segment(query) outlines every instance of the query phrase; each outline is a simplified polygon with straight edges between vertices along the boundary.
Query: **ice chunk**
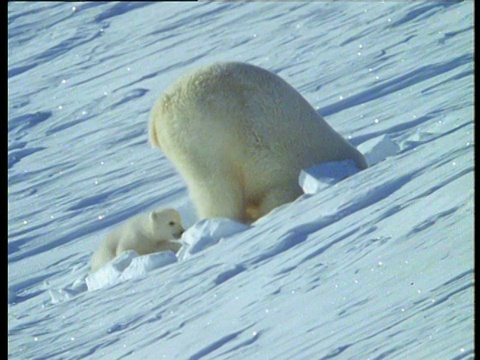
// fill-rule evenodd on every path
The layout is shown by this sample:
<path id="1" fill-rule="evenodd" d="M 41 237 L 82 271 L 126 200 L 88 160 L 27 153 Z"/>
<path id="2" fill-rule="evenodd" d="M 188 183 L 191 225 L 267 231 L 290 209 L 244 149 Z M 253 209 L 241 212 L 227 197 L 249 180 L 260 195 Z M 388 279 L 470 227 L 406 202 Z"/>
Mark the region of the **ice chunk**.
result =
<path id="1" fill-rule="evenodd" d="M 363 143 L 358 146 L 358 150 L 363 153 L 370 167 L 375 164 L 386 159 L 387 157 L 395 155 L 400 151 L 400 147 L 387 135 L 384 135 L 371 139 Z"/>
<path id="2" fill-rule="evenodd" d="M 125 269 L 119 278 L 119 281 L 123 281 L 138 277 L 144 275 L 153 270 L 176 262 L 177 258 L 174 252 L 170 251 L 164 251 L 160 252 L 137 257 L 133 259 L 129 266 Z"/>
<path id="3" fill-rule="evenodd" d="M 183 246 L 177 255 L 179 259 L 184 260 L 190 257 L 194 254 L 204 250 L 209 247 L 218 243 L 222 239 L 250 228 L 248 225 L 226 218 L 216 218 L 214 219 L 206 219 L 198 222 L 183 233 L 182 240 Z"/>
<path id="4" fill-rule="evenodd" d="M 86 281 L 85 277 L 89 275 L 86 275 L 74 281 L 72 285 L 71 284 L 71 289 L 76 292 L 79 293 L 87 291 L 88 289 L 86 282 Z"/>
<path id="5" fill-rule="evenodd" d="M 122 273 L 130 264 L 135 257 L 138 257 L 138 253 L 132 250 L 129 250 L 122 253 L 114 259 L 109 262 L 93 273 L 88 275 L 85 280 L 87 287 L 89 291 L 97 290 L 106 286 L 112 285 L 117 282 Z"/>
<path id="6" fill-rule="evenodd" d="M 302 170 L 299 176 L 299 183 L 305 194 L 313 194 L 317 193 L 323 189 L 331 186 L 347 177 L 356 173 L 360 170 L 356 166 L 353 160 L 344 160 L 344 161 L 324 163 Z"/>
<path id="7" fill-rule="evenodd" d="M 51 301 L 52 304 L 56 304 L 70 299 L 77 295 L 77 292 L 67 289 L 53 289 L 48 291 L 49 295 L 50 295 Z"/>

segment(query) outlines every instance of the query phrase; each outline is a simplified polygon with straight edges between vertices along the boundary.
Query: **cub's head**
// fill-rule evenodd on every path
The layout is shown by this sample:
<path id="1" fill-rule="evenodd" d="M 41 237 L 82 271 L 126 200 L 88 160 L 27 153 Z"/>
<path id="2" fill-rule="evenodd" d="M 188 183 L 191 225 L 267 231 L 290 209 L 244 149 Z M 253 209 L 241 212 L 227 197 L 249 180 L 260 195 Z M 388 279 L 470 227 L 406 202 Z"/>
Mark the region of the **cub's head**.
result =
<path id="1" fill-rule="evenodd" d="M 160 240 L 164 240 L 179 239 L 184 231 L 181 220 L 180 214 L 176 210 L 172 209 L 165 209 L 161 210 L 157 210 L 150 213 L 150 219 L 152 223 L 152 229 L 154 233 L 156 238 Z"/>

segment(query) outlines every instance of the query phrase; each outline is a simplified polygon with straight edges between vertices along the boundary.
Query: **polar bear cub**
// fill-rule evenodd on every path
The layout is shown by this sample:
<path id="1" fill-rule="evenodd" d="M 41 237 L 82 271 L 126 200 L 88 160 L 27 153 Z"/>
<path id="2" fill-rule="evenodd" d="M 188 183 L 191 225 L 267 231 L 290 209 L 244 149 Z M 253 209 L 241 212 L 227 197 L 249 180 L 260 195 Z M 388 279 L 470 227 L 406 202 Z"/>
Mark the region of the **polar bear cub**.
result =
<path id="1" fill-rule="evenodd" d="M 181 247 L 181 243 L 172 239 L 179 239 L 184 231 L 179 213 L 173 209 L 165 209 L 163 210 L 158 210 L 147 213 L 140 214 L 128 220 L 108 234 L 92 257 L 91 262 L 92 271 L 95 271 L 126 250 L 134 250 L 140 255 L 163 251 L 170 250 L 176 253 Z"/>
<path id="2" fill-rule="evenodd" d="M 225 217 L 248 223 L 257 219 L 278 206 L 293 201 L 303 193 L 297 179 L 301 170 L 324 162 L 353 160 L 358 168 L 365 169 L 368 165 L 362 154 L 331 127 L 295 89 L 277 75 L 259 67 L 239 62 L 220 62 L 194 70 L 178 80 L 156 102 L 151 112 L 149 124 L 149 135 L 152 146 L 160 147 L 186 181 L 193 202 L 200 218 Z"/>

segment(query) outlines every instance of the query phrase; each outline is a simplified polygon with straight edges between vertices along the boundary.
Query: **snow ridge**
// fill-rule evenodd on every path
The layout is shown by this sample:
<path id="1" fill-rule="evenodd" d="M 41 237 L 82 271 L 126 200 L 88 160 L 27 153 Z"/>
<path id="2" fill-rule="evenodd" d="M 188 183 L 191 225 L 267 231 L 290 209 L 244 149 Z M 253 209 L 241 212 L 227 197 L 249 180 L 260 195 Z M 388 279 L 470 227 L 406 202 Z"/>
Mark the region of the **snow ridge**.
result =
<path id="1" fill-rule="evenodd" d="M 8 325 L 9 359 L 473 359 L 473 147 L 473 1 L 387 2 L 228 3 L 8 2 L 8 205 Z M 338 163 L 305 170 L 298 180 L 307 194 L 247 226 L 223 218 L 197 222 L 183 181 L 162 153 L 147 146 L 147 116 L 154 101 L 171 82 L 193 67 L 221 60 L 246 61 L 276 72 L 298 90 L 336 130 L 364 153 L 372 167 L 360 172 Z M 141 212 L 164 207 L 177 207 L 185 222 L 184 247 L 177 256 L 170 252 L 141 256 L 127 252 L 95 279 L 89 272 L 89 258 L 110 228 Z"/>

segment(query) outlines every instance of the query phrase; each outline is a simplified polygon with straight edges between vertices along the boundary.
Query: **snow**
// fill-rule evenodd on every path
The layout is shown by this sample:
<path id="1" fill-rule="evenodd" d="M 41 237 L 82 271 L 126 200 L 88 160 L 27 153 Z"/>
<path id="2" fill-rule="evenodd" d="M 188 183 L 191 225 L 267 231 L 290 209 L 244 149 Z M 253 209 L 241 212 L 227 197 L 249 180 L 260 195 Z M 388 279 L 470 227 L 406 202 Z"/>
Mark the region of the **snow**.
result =
<path id="1" fill-rule="evenodd" d="M 330 162 L 319 164 L 303 170 L 300 172 L 299 183 L 305 194 L 314 194 L 319 192 L 323 189 L 325 189 L 350 176 L 358 172 L 359 170 L 355 165 L 354 160 L 344 160 L 346 161 L 334 162 Z M 382 157 L 381 153 L 377 156 Z"/>
<path id="2" fill-rule="evenodd" d="M 180 260 L 185 260 L 197 253 L 201 252 L 210 247 L 222 241 L 224 241 L 229 237 L 249 229 L 248 225 L 226 218 L 218 218 L 214 219 L 208 219 L 200 220 L 184 232 L 181 241 L 183 245 L 177 255 Z"/>
<path id="3" fill-rule="evenodd" d="M 358 146 L 358 150 L 360 150 L 364 155 L 369 165 L 370 166 L 374 165 L 381 161 L 385 160 L 387 157 L 396 155 L 400 150 L 400 146 L 394 141 L 387 134 L 366 141 Z"/>
<path id="4" fill-rule="evenodd" d="M 77 2 L 8 2 L 8 355 L 17 359 L 473 359 L 473 197 L 474 191 L 473 84 L 473 1 L 233 3 Z M 365 154 L 371 167 L 358 172 L 347 163 L 323 164 L 298 174 L 306 194 L 248 226 L 223 218 L 197 222 L 184 182 L 164 155 L 147 144 L 147 120 L 153 102 L 169 84 L 190 68 L 220 60 L 246 61 L 274 71 L 296 88 L 338 132 Z M 182 238 L 184 245 L 178 256 L 168 252 L 140 256 L 126 252 L 93 275 L 89 273 L 89 259 L 105 235 L 116 225 L 141 212 L 164 207 L 178 208 L 187 229 Z"/>
<path id="5" fill-rule="evenodd" d="M 171 251 L 160 252 L 141 256 L 133 250 L 129 250 L 123 252 L 117 257 L 96 271 L 87 275 L 85 279 L 86 289 L 92 291 L 100 289 L 144 275 L 153 270 L 176 262 L 178 257 Z M 78 279 L 77 284 L 83 280 Z"/>

